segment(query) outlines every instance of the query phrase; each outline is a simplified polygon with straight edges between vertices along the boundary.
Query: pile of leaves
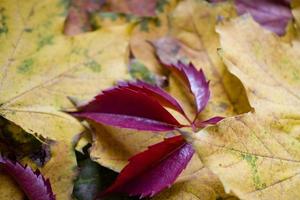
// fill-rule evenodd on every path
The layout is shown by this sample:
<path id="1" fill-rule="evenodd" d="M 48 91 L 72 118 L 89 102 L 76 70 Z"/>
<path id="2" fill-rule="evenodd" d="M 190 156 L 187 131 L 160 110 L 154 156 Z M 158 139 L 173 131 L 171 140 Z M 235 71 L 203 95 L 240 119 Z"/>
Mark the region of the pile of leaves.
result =
<path id="1" fill-rule="evenodd" d="M 300 50 L 300 3 L 296 0 L 237 0 L 233 1 L 219 0 L 71 0 L 52 0 L 36 1 L 2 0 L 0 4 L 0 190 L 0 199 L 60 200 L 127 199 L 183 200 L 238 199 L 297 199 L 300 195 Z"/>

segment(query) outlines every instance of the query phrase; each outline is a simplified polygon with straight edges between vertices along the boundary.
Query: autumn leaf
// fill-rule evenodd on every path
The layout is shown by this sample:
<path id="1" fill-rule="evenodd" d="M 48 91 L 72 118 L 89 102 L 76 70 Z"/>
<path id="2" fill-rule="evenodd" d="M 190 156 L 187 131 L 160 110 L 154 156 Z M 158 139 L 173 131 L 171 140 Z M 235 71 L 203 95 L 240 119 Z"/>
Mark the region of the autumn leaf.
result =
<path id="1" fill-rule="evenodd" d="M 15 180 L 25 193 L 30 200 L 55 200 L 55 196 L 52 191 L 49 179 L 45 179 L 43 175 L 37 170 L 38 171 L 33 171 L 30 167 L 26 166 L 23 166 L 22 164 L 10 160 L 1 156 L 0 157 L 0 167 Z"/>
<path id="2" fill-rule="evenodd" d="M 238 200 L 234 196 L 226 194 L 225 193 L 223 186 L 216 175 L 214 174 L 201 163 L 202 168 L 195 173 L 187 179 L 178 182 L 174 184 L 169 188 L 165 190 L 153 197 L 154 200 L 164 200 L 166 199 L 171 200 L 175 200 L 179 199 L 184 200 L 212 200 L 219 199 L 234 200 Z"/>
<path id="3" fill-rule="evenodd" d="M 264 30 L 256 23 L 248 17 L 243 17 L 218 27 L 218 31 L 221 37 L 222 50 L 220 52 L 224 61 L 231 72 L 237 76 L 241 80 L 245 87 L 251 105 L 259 115 L 264 115 L 269 118 L 273 123 L 295 137 L 299 138 L 297 131 L 298 124 L 300 103 L 299 96 L 300 75 L 299 60 L 294 58 L 299 57 L 299 46 L 298 42 L 294 42 L 292 46 L 280 40 L 279 38 L 268 31 Z M 235 38 L 229 35 L 238 30 L 240 30 L 242 34 L 235 33 Z"/>
<path id="4" fill-rule="evenodd" d="M 193 145 L 203 163 L 219 177 L 227 192 L 232 192 L 242 199 L 295 199 L 298 195 L 299 180 L 298 176 L 299 166 L 299 124 L 297 119 L 299 103 L 298 98 L 299 80 L 297 76 L 299 72 L 297 56 L 299 46 L 296 41 L 292 46 L 284 42 L 277 36 L 262 28 L 249 17 L 240 17 L 219 26 L 217 30 L 221 37 L 221 49 L 220 53 L 229 70 L 241 80 L 245 87 L 250 103 L 254 109 L 254 112 L 226 119 L 213 127 L 206 128 L 197 134 L 187 134 L 187 138 Z M 240 176 L 235 176 L 237 171 Z M 231 35 L 234 30 L 235 36 Z"/>
<path id="5" fill-rule="evenodd" d="M 245 13 L 250 13 L 255 20 L 260 24 L 269 30 L 279 35 L 284 35 L 286 30 L 285 30 L 290 20 L 292 20 L 292 15 L 290 5 L 290 0 L 274 0 L 276 1 L 268 0 L 254 0 L 250 1 L 244 0 L 235 0 L 235 4 L 239 15 L 241 15 Z"/>
<path id="6" fill-rule="evenodd" d="M 74 35 L 92 30 L 92 26 L 90 22 L 90 13 L 92 13 L 100 10 L 101 6 L 104 2 L 104 0 L 71 0 L 70 7 L 68 10 L 68 15 L 65 22 L 64 27 L 64 33 L 67 35 Z"/>
<path id="7" fill-rule="evenodd" d="M 182 136 L 177 136 L 166 139 L 162 142 L 149 147 L 147 150 L 136 155 L 129 159 L 129 163 L 120 173 L 116 180 L 102 195 L 106 195 L 113 192 L 120 192 L 129 194 L 131 196 L 139 195 L 141 198 L 149 196 L 151 197 L 173 183 L 177 177 L 186 166 L 192 157 L 194 150 L 190 145 L 186 143 Z"/>
<path id="8" fill-rule="evenodd" d="M 209 127 L 195 134 L 189 134 L 189 141 L 193 145 L 204 164 L 206 166 L 219 177 L 223 184 L 226 192 L 232 192 L 242 199 L 297 199 L 300 194 L 298 189 L 300 185 L 299 176 L 300 162 L 299 141 L 279 129 L 268 121 L 254 113 L 250 113 L 239 116 L 228 118 L 224 120 L 214 127 Z"/>
<path id="9" fill-rule="evenodd" d="M 159 0 L 125 0 L 121 2 L 117 0 L 106 0 L 106 4 L 105 5 L 109 8 L 107 8 L 109 11 L 123 13 L 129 14 L 133 14 L 139 16 L 144 16 L 151 17 L 156 15 L 155 11 L 156 9 L 156 5 Z"/>
<path id="10" fill-rule="evenodd" d="M 201 67 L 210 83 L 211 95 L 211 100 L 203 111 L 199 116 L 199 119 L 205 119 L 215 116 L 231 116 L 237 113 L 242 113 L 250 110 L 241 83 L 227 71 L 223 63 L 218 56 L 216 49 L 219 48 L 219 38 L 215 30 L 216 24 L 222 19 L 227 19 L 235 16 L 235 10 L 234 5 L 227 3 L 212 4 L 202 1 L 187 0 L 180 3 L 172 13 L 170 18 L 171 28 L 170 34 L 153 42 L 158 56 L 163 63 L 176 63 L 178 59 L 187 64 L 191 62 L 197 67 Z M 178 79 L 171 77 L 170 79 L 169 90 L 170 94 L 177 98 L 183 105 L 183 107 L 189 117 L 195 115 L 194 104 L 193 99 L 184 88 Z M 206 24 L 205 28 L 202 24 Z"/>
<path id="11" fill-rule="evenodd" d="M 73 118 L 59 111 L 68 108 L 73 107 L 67 97 L 74 96 L 80 99 L 92 98 L 100 89 L 112 85 L 114 81 L 126 77 L 126 59 L 128 40 L 126 27 L 116 27 L 81 35 L 76 37 L 67 37 L 62 35 L 65 9 L 61 1 L 42 1 L 38 2 L 32 1 L 4 1 L 1 5 L 2 14 L 5 18 L 7 31 L 0 34 L 1 46 L 0 68 L 1 72 L 0 79 L 0 114 L 7 119 L 19 125 L 28 133 L 41 135 L 46 138 L 70 141 L 74 135 L 82 131 L 83 127 Z M 22 13 L 22 15 L 15 14 Z"/>
<path id="12" fill-rule="evenodd" d="M 72 113 L 72 115 L 92 120 L 96 122 L 119 127 L 141 130 L 162 131 L 173 130 L 177 127 L 183 127 L 163 106 L 164 104 L 175 109 L 181 109 L 180 105 L 169 95 L 158 87 L 150 85 L 141 81 L 136 83 L 121 83 L 117 86 L 113 88 L 105 90 L 91 101 L 77 109 L 80 111 Z"/>

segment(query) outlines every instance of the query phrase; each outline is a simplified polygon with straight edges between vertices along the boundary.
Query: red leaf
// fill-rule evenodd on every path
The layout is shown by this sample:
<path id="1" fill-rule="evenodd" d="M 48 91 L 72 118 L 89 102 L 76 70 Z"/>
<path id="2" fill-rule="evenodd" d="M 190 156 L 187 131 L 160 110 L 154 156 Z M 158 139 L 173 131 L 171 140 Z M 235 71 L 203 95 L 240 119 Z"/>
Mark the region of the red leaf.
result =
<path id="1" fill-rule="evenodd" d="M 166 139 L 162 142 L 149 147 L 147 150 L 136 155 L 129 159 L 129 163 L 121 172 L 115 181 L 101 196 L 116 192 L 121 193 L 126 193 L 132 196 L 138 195 L 141 197 L 152 196 L 156 194 L 173 183 L 188 163 L 194 153 L 194 151 L 191 145 L 185 142 L 181 135 Z"/>
<path id="2" fill-rule="evenodd" d="M 192 63 L 188 64 L 188 65 L 183 63 L 180 61 L 174 64 L 175 63 L 169 64 L 171 63 L 164 63 L 164 59 L 160 61 L 171 71 L 175 73 L 187 86 L 190 90 L 194 97 L 197 109 L 197 113 L 199 113 L 204 109 L 207 104 L 210 97 L 209 83 L 206 79 L 202 69 L 198 71 Z"/>
<path id="3" fill-rule="evenodd" d="M 83 106 L 79 108 L 79 112 L 72 113 L 74 116 L 87 118 L 96 122 L 119 127 L 143 130 L 161 131 L 172 130 L 178 127 L 183 127 L 160 103 L 163 99 L 167 102 L 167 96 L 161 96 L 159 101 L 153 97 L 159 95 L 159 92 L 148 89 L 143 93 L 138 85 L 130 84 L 121 83 L 123 84 L 108 90 L 103 91 L 103 93 L 95 97 L 95 99 Z M 144 82 L 143 85 L 147 85 Z"/>
<path id="4" fill-rule="evenodd" d="M 186 115 L 181 106 L 177 101 L 177 100 L 163 90 L 159 87 L 152 85 L 142 81 L 138 81 L 134 82 L 121 82 L 120 85 L 127 87 L 135 91 L 141 92 L 153 98 L 159 102 L 162 105 L 169 108 L 173 109 L 177 111 L 183 115 L 186 116 Z"/>
<path id="5" fill-rule="evenodd" d="M 213 125 L 224 119 L 224 117 L 223 117 L 215 116 L 217 117 L 213 117 L 209 119 L 204 121 L 196 120 L 195 125 L 195 126 L 199 128 L 203 128 L 209 125 Z"/>
<path id="6" fill-rule="evenodd" d="M 30 167 L 26 166 L 22 166 L 20 163 L 11 161 L 7 159 L 0 156 L 0 167 L 15 180 L 30 200 L 55 200 L 55 196 L 52 191 L 49 179 L 46 180 L 41 173 L 37 170 L 34 172 Z"/>

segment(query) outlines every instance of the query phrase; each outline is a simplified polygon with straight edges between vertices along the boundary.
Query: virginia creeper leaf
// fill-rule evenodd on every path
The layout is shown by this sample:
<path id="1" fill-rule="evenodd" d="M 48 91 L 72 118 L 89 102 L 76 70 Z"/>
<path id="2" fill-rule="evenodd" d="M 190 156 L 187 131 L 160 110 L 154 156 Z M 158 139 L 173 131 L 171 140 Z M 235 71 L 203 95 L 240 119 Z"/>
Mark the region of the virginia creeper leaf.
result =
<path id="1" fill-rule="evenodd" d="M 42 174 L 38 170 L 34 171 L 29 167 L 27 166 L 23 166 L 22 164 L 10 160 L 1 156 L 0 157 L 0 168 L 2 169 L 14 179 L 22 189 L 27 196 L 30 200 L 55 200 L 55 195 L 53 194 L 49 180 L 44 178 Z"/>
<path id="2" fill-rule="evenodd" d="M 186 64 L 180 61 L 176 63 L 165 63 L 161 60 L 166 66 L 168 68 L 181 78 L 182 80 L 190 90 L 194 97 L 196 106 L 197 108 L 197 113 L 199 113 L 204 109 L 207 104 L 210 97 L 209 82 L 210 81 L 207 81 L 203 72 L 200 68 L 199 72 L 192 63 Z M 159 52 L 158 55 L 160 55 Z"/>
<path id="3" fill-rule="evenodd" d="M 147 150 L 136 155 L 129 159 L 129 163 L 121 172 L 114 183 L 101 195 L 106 195 L 115 192 L 126 193 L 132 196 L 138 195 L 141 197 L 152 196 L 169 186 L 174 182 L 177 177 L 187 165 L 194 153 L 193 148 L 180 136 L 176 136 L 171 138 L 166 139 L 162 142 L 149 147 Z"/>
<path id="4" fill-rule="evenodd" d="M 133 85 L 121 83 L 121 85 L 105 91 L 97 96 L 89 103 L 79 108 L 79 112 L 72 113 L 74 116 L 86 118 L 97 122 L 120 127 L 141 130 L 163 131 L 175 129 L 177 127 L 181 127 L 178 121 L 156 100 L 152 98 L 149 98 L 148 94 L 158 95 L 148 87 L 147 92 L 140 92 L 140 88 Z M 161 99 L 166 99 L 165 97 L 161 97 Z"/>
<path id="5" fill-rule="evenodd" d="M 154 85 L 152 85 L 142 81 L 139 81 L 135 82 L 131 82 L 129 83 L 123 82 L 124 86 L 126 86 L 131 89 L 135 91 L 143 93 L 153 98 L 159 102 L 163 106 L 171 108 L 179 112 L 184 115 L 186 115 L 185 114 L 181 106 L 177 101 L 176 99 L 159 87 Z"/>
<path id="6" fill-rule="evenodd" d="M 187 65 L 179 61 L 178 63 L 175 63 L 170 66 L 166 65 L 170 70 L 175 72 L 178 76 L 180 76 L 185 83 L 193 94 L 197 108 L 197 112 L 200 113 L 205 107 L 208 101 L 210 96 L 209 85 L 209 81 L 207 81 L 202 70 L 200 68 L 199 72 L 191 62 Z"/>

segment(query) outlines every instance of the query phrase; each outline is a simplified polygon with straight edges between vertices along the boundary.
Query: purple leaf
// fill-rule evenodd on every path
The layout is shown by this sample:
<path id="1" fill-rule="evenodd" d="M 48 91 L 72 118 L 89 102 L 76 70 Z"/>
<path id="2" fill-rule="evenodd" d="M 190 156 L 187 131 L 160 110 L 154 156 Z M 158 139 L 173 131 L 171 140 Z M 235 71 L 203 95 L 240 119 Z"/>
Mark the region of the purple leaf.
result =
<path id="1" fill-rule="evenodd" d="M 210 97 L 209 83 L 206 79 L 202 69 L 198 71 L 192 63 L 188 64 L 189 65 L 182 63 L 180 60 L 179 62 L 175 64 L 171 64 L 163 63 L 168 68 L 172 71 L 187 85 L 194 97 L 196 106 L 197 108 L 197 113 L 199 113 L 204 109 L 207 104 Z"/>
<path id="2" fill-rule="evenodd" d="M 27 196 L 30 200 L 55 200 L 55 196 L 52 191 L 49 179 L 46 180 L 41 173 L 37 170 L 34 172 L 30 167 L 26 166 L 22 166 L 20 163 L 11 161 L 1 156 L 0 157 L 0 165 L 1 169 L 2 169 L 14 179 Z"/>
<path id="3" fill-rule="evenodd" d="M 196 127 L 201 128 L 203 128 L 209 125 L 213 125 L 224 119 L 224 117 L 215 116 L 217 117 L 213 117 L 209 119 L 204 121 L 196 120 L 196 122 L 194 123 Z"/>
<path id="4" fill-rule="evenodd" d="M 127 87 L 135 91 L 141 92 L 153 98 L 159 102 L 160 104 L 164 106 L 175 110 L 185 116 L 185 114 L 181 106 L 177 101 L 177 100 L 163 90 L 159 87 L 152 85 L 142 81 L 137 81 L 135 82 L 121 82 L 120 85 L 123 86 Z"/>
<path id="5" fill-rule="evenodd" d="M 235 0 L 236 8 L 238 12 L 239 15 L 246 13 L 250 13 L 256 21 L 269 30 L 279 35 L 284 35 L 285 33 L 285 29 L 288 23 L 292 18 L 292 15 L 290 5 L 290 1 L 288 0 Z"/>
<path id="6" fill-rule="evenodd" d="M 126 115 L 111 114 L 103 113 L 81 112 L 83 113 L 75 113 L 72 115 L 79 117 L 84 117 L 84 118 L 92 120 L 96 122 L 118 127 L 125 128 L 140 130 L 161 131 L 165 131 L 174 130 L 177 126 L 145 118 L 135 117 L 130 116 Z"/>
<path id="7" fill-rule="evenodd" d="M 194 153 L 194 151 L 191 145 L 185 142 L 181 135 L 166 139 L 162 142 L 149 147 L 147 150 L 136 155 L 129 159 L 129 163 L 121 172 L 114 183 L 100 196 L 104 196 L 116 192 L 129 194 L 130 196 L 134 196 L 138 195 L 142 197 L 152 196 L 156 194 L 173 183 L 182 171 L 187 165 Z"/>
<path id="8" fill-rule="evenodd" d="M 139 86 L 121 83 L 121 85 L 108 90 L 103 91 L 103 93 L 95 97 L 95 99 L 80 108 L 78 112 L 72 113 L 75 116 L 89 119 L 99 123 L 127 128 L 142 130 L 161 131 L 172 130 L 178 127 L 183 127 L 160 103 L 160 101 L 151 96 L 159 95 L 157 91 L 156 93 L 147 88 L 146 92 L 142 92 Z M 160 98 L 166 100 L 167 96 Z"/>

